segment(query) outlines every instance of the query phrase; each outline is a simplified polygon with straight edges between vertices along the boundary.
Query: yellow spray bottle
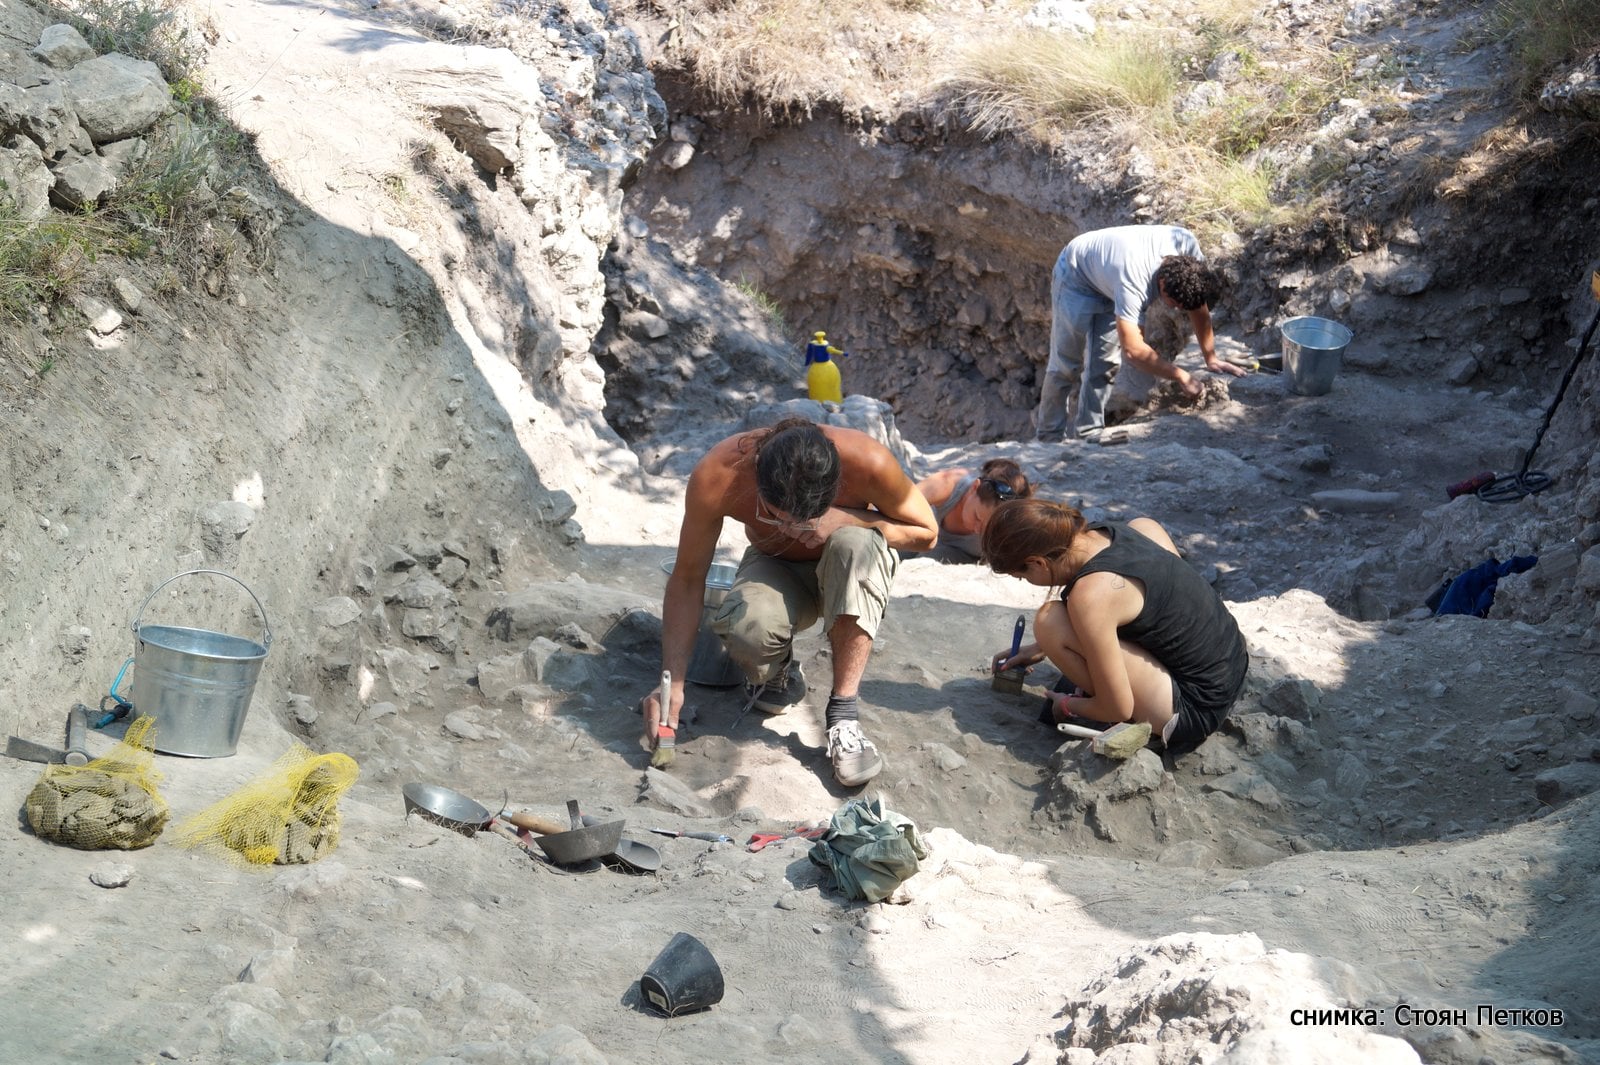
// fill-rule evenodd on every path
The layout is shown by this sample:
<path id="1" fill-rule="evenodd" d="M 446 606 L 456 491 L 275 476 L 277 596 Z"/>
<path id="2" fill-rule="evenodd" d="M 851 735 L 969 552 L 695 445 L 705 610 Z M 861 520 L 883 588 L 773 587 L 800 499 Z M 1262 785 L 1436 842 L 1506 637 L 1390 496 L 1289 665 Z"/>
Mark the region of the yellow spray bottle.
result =
<path id="1" fill-rule="evenodd" d="M 806 349 L 807 385 L 809 398 L 816 401 L 842 403 L 843 398 L 841 374 L 837 363 L 833 361 L 833 357 L 846 357 L 849 353 L 828 345 L 824 331 L 817 331 Z"/>

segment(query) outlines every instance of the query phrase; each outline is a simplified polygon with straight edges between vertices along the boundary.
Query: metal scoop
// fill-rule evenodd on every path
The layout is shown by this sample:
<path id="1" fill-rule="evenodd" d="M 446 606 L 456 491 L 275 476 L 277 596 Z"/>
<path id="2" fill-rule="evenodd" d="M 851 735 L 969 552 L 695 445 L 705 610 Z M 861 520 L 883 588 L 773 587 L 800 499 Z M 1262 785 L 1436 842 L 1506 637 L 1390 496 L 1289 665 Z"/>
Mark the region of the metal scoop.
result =
<path id="1" fill-rule="evenodd" d="M 588 827 L 584 826 L 577 800 L 568 800 L 567 807 L 572 827 L 569 831 L 537 836 L 535 841 L 552 861 L 560 865 L 574 865 L 613 854 L 617 850 L 626 821 L 621 820 Z"/>

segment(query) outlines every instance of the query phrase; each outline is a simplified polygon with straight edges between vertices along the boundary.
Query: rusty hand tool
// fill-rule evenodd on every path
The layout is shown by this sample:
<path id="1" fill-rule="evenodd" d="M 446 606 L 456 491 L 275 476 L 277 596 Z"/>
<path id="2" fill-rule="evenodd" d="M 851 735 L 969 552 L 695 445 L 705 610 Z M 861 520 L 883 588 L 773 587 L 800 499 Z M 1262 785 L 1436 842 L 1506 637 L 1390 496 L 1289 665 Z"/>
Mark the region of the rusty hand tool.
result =
<path id="1" fill-rule="evenodd" d="M 800 838 L 810 840 L 817 840 L 826 832 L 826 826 L 819 825 L 808 828 L 798 828 L 794 831 L 781 833 L 757 833 L 753 834 L 747 844 L 747 850 L 758 853 L 770 844 L 792 838 Z"/>
<path id="2" fill-rule="evenodd" d="M 552 835 L 567 831 L 568 828 L 558 823 L 527 812 L 503 812 L 497 816 L 509 822 L 520 830 L 530 831 L 539 835 Z"/>
<path id="3" fill-rule="evenodd" d="M 491 819 L 487 826 L 489 830 L 509 839 L 535 859 L 539 860 L 540 856 L 528 839 L 524 838 L 525 830 L 520 832 L 511 828 L 497 819 Z"/>

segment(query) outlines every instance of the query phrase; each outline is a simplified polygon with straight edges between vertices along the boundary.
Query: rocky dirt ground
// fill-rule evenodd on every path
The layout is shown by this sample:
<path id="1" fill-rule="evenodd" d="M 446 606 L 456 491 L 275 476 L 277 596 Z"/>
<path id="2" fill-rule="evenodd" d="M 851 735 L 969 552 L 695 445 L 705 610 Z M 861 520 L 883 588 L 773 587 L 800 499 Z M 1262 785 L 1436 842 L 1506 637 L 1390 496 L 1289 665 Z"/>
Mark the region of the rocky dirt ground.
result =
<path id="1" fill-rule="evenodd" d="M 20 819 L 0 836 L 12 964 L 5 975 L 3 1056 L 20 1061 L 363 1062 L 883 1061 L 887 1062 L 1600 1061 L 1595 979 L 1582 963 L 1596 937 L 1596 669 L 1576 554 L 1558 595 L 1535 570 L 1505 583 L 1510 617 L 1431 619 L 1419 605 L 1429 589 L 1493 551 L 1551 552 L 1593 521 L 1576 418 L 1552 431 L 1552 490 L 1512 508 L 1444 497 L 1445 484 L 1506 460 L 1539 427 L 1548 382 L 1440 384 L 1365 336 L 1329 396 L 1295 397 L 1269 373 L 1237 380 L 1198 410 L 1149 409 L 1127 422 L 1131 442 L 1115 448 L 907 438 L 914 473 L 1008 454 L 1051 495 L 1106 515 L 1155 515 L 1233 607 L 1252 649 L 1252 687 L 1225 730 L 1175 768 L 1144 755 L 1115 768 L 1037 723 L 1036 700 L 994 693 L 982 668 L 1040 592 L 974 567 L 908 560 L 862 693 L 866 726 L 889 760 L 868 793 L 918 823 L 931 854 L 892 905 L 848 903 L 792 841 L 763 851 L 649 834 L 651 827 L 747 835 L 829 815 L 851 796 L 830 781 L 815 713 L 736 721 L 737 691 L 705 688 L 672 772 L 648 771 L 632 706 L 657 676 L 662 563 L 671 558 L 688 457 L 796 390 L 799 373 L 756 315 L 694 334 L 726 368 L 719 376 L 661 358 L 663 420 L 636 396 L 624 443 L 596 413 L 606 353 L 539 354 L 511 322 L 561 328 L 495 268 L 534 286 L 544 258 L 520 259 L 519 195 L 462 164 L 374 66 L 405 25 L 331 8 L 217 6 L 212 84 L 231 86 L 285 199 L 285 222 L 271 268 L 234 277 L 225 300 L 191 296 L 154 307 L 105 350 L 64 334 L 48 374 L 8 349 L 4 454 L 5 699 L 11 733 L 53 740 L 67 705 L 97 700 L 134 644 L 127 623 L 161 580 L 200 565 L 234 571 L 261 596 L 275 637 L 235 756 L 156 759 L 175 823 L 262 773 L 296 739 L 359 762 L 336 853 L 313 865 L 244 870 L 172 842 L 119 854 L 49 846 Z M 661 850 L 659 873 L 565 872 L 487 832 L 470 839 L 405 816 L 399 788 L 413 780 L 556 817 L 569 797 Z M 675 931 L 694 932 L 721 961 L 728 994 L 714 1010 L 666 1022 L 641 1005 L 637 977 Z M 232 629 L 256 621 L 236 594 L 179 587 L 150 604 L 157 620 Z M 701 291 L 688 273 L 651 284 L 663 323 Z M 1364 1025 L 1295 1026 L 1294 1009 L 1384 1010 Z M 431 139 L 435 172 L 401 200 L 392 180 Z M 1561 1012 L 1561 1025 L 1484 1021 L 1477 1004 Z M 0 785 L 21 804 L 40 768 L 7 760 Z M 829 672 L 815 633 L 800 648 L 814 686 Z M 593 25 L 550 46 L 564 64 L 604 19 Z M 1469 1013 L 1403 1024 L 1397 1005 Z M 1592 363 L 1574 395 L 1593 397 Z"/>

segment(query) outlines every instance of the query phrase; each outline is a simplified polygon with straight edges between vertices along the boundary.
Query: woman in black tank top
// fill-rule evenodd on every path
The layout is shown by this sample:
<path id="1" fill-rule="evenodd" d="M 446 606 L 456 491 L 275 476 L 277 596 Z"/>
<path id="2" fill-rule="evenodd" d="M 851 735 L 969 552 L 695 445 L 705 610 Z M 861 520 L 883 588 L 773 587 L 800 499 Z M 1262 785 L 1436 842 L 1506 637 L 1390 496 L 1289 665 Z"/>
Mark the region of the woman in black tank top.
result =
<path id="1" fill-rule="evenodd" d="M 985 526 L 982 543 L 985 559 L 994 571 L 1063 592 L 1038 610 L 1034 628 L 1036 642 L 1023 647 L 1013 660 L 1008 651 L 996 657 L 996 668 L 1016 668 L 1048 658 L 1083 693 L 1056 699 L 1057 719 L 1076 717 L 1102 723 L 1146 722 L 1174 756 L 1192 751 L 1221 724 L 1242 689 L 1249 659 L 1241 633 L 1225 605 L 1203 578 L 1182 560 L 1162 526 L 1145 517 L 1126 523 L 1088 523 L 1073 507 L 1036 499 L 1002 503 Z"/>

